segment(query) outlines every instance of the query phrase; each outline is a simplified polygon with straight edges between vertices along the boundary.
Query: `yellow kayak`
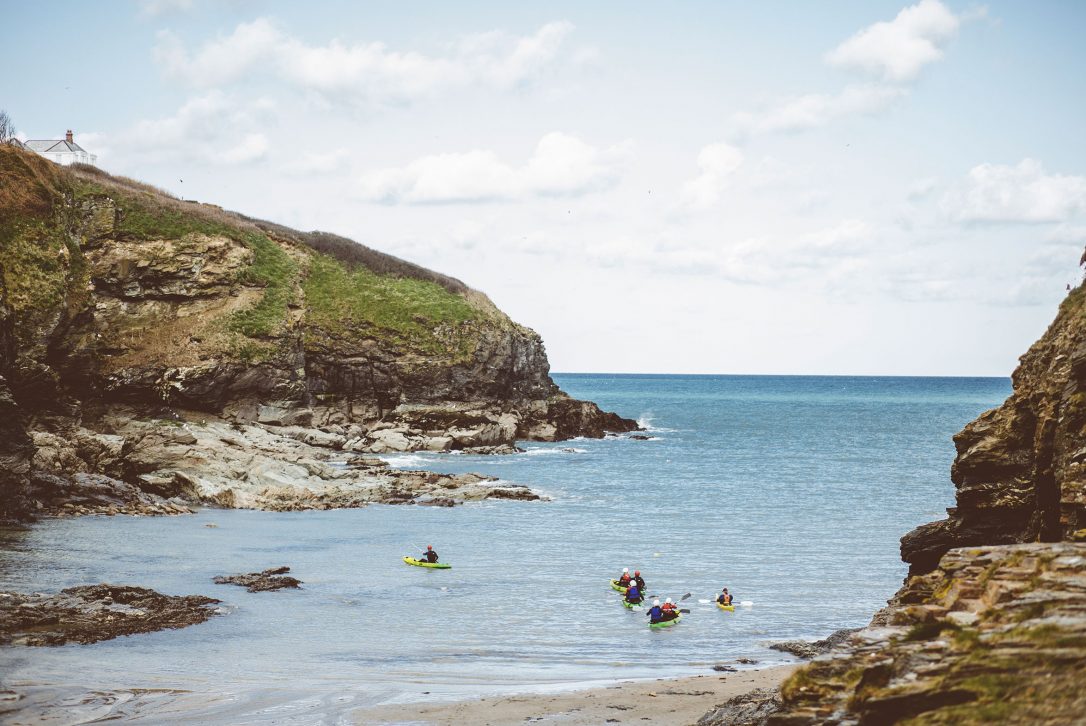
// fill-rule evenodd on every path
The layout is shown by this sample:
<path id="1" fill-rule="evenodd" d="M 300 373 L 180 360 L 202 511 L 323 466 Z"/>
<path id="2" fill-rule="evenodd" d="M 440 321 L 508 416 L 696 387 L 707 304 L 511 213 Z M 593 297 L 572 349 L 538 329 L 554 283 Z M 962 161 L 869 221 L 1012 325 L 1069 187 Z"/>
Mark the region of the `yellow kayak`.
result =
<path id="1" fill-rule="evenodd" d="M 627 587 L 623 587 L 618 584 L 618 580 L 613 579 L 610 581 L 612 589 L 613 589 L 621 593 L 625 593 L 627 591 Z"/>
<path id="2" fill-rule="evenodd" d="M 730 612 L 734 612 L 736 606 L 732 605 L 725 605 L 718 602 L 716 606 L 722 610 Z"/>
<path id="3" fill-rule="evenodd" d="M 450 569 L 452 565 L 444 563 L 432 563 L 421 561 L 409 556 L 404 556 L 403 560 L 406 564 L 419 567 L 434 569 Z"/>

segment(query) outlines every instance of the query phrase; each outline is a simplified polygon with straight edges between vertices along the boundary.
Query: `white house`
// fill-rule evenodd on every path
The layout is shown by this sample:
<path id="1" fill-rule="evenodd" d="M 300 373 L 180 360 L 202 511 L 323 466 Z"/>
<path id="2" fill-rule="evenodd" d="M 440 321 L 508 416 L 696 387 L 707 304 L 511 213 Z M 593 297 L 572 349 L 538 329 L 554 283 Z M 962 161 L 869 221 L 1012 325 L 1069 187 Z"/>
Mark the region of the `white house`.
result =
<path id="1" fill-rule="evenodd" d="M 62 165 L 69 165 L 73 163 L 96 164 L 97 155 L 89 153 L 73 141 L 73 132 L 68 129 L 64 140 L 27 140 L 24 144 L 25 148 L 31 150 L 48 159 Z"/>

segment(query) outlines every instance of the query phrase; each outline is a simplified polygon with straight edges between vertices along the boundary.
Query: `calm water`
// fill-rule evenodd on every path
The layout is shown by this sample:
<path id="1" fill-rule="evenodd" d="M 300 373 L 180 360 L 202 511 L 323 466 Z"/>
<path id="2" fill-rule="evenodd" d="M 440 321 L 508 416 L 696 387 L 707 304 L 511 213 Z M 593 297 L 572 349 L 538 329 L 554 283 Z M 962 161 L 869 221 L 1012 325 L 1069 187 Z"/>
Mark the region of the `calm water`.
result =
<path id="1" fill-rule="evenodd" d="M 413 454 L 389 458 L 394 465 L 451 472 L 476 471 L 530 485 L 554 498 L 548 503 L 494 502 L 447 509 L 376 506 L 360 510 L 296 513 L 206 510 L 195 516 L 166 518 L 96 517 L 40 523 L 28 531 L 0 531 L 0 589 L 47 590 L 102 581 L 143 585 L 174 594 L 202 593 L 221 598 L 230 613 L 189 629 L 123 638 L 90 646 L 0 650 L 0 678 L 50 714 L 90 719 L 111 712 L 160 724 L 174 719 L 229 723 L 337 722 L 359 706 L 381 702 L 466 697 L 503 691 L 552 690 L 592 681 L 704 672 L 709 664 L 745 656 L 767 664 L 788 659 L 764 646 L 771 639 L 823 636 L 837 628 L 863 625 L 899 585 L 906 569 L 898 560 L 898 537 L 916 525 L 940 517 L 951 500 L 952 433 L 1011 392 L 1008 379 L 558 375 L 556 380 L 568 392 L 649 424 L 652 441 L 615 439 L 527 445 L 528 453 L 504 458 Z M 606 582 L 625 566 L 640 568 L 652 594 L 677 597 L 689 591 L 691 612 L 678 627 L 650 632 L 642 614 L 623 610 Z M 284 565 L 305 583 L 303 590 L 253 594 L 209 581 L 215 575 Z M 398 558 L 431 543 L 455 569 L 438 573 L 405 567 Z M 746 606 L 726 615 L 706 601 L 726 584 Z"/>

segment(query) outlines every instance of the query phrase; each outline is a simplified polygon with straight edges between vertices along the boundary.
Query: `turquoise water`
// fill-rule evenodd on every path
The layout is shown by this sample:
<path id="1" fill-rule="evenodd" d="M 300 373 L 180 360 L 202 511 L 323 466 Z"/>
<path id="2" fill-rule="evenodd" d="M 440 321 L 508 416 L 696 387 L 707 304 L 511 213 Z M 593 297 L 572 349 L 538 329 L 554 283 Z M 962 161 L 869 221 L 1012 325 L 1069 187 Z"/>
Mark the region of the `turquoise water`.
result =
<path id="1" fill-rule="evenodd" d="M 453 472 L 476 471 L 529 485 L 553 498 L 548 502 L 488 502 L 449 509 L 377 506 L 359 510 L 289 513 L 206 510 L 195 516 L 166 518 L 98 517 L 53 521 L 0 534 L 0 589 L 47 590 L 100 581 L 136 584 L 175 594 L 203 593 L 222 599 L 229 614 L 198 626 L 83 646 L 42 649 L 0 649 L 0 678 L 42 712 L 86 718 L 110 713 L 157 723 L 179 720 L 228 723 L 337 721 L 356 707 L 376 703 L 570 687 L 588 682 L 705 672 L 711 664 L 749 656 L 764 665 L 789 659 L 764 647 L 772 639 L 821 637 L 838 628 L 863 625 L 900 584 L 906 568 L 898 559 L 898 538 L 910 528 L 943 515 L 954 496 L 949 477 L 953 432 L 1011 392 L 1008 379 L 557 375 L 564 390 L 646 423 L 651 440 L 613 439 L 527 445 L 528 453 L 503 457 L 416 454 L 388 457 L 397 466 Z M 651 595 L 681 597 L 693 611 L 675 628 L 650 631 L 643 614 L 624 610 L 607 582 L 625 566 L 641 569 Z M 255 594 L 211 583 L 212 576 L 284 565 L 305 583 L 302 590 Z M 399 557 L 432 543 L 454 569 L 435 572 L 404 566 Z M 706 602 L 726 584 L 744 605 L 731 615 Z"/>

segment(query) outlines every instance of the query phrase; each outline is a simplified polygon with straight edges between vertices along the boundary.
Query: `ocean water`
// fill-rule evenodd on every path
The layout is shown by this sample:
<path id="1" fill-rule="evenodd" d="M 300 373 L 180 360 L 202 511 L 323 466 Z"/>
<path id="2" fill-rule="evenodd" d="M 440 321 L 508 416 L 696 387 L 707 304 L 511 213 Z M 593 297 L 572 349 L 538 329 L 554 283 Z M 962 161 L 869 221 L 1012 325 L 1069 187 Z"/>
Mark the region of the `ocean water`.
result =
<path id="1" fill-rule="evenodd" d="M 954 498 L 949 476 L 953 432 L 1010 394 L 1010 380 L 999 378 L 914 378 L 572 375 L 554 376 L 567 392 L 642 421 L 651 441 L 616 438 L 525 445 L 528 453 L 498 457 L 416 454 L 387 457 L 394 466 L 452 472 L 475 471 L 528 485 L 552 498 L 547 502 L 485 502 L 450 509 L 384 506 L 325 512 L 279 513 L 219 510 L 172 518 L 95 517 L 47 521 L 23 530 L 0 530 L 0 589 L 47 591 L 101 581 L 147 586 L 171 594 L 205 594 L 222 599 L 226 614 L 195 627 L 57 648 L 0 648 L 0 683 L 24 695 L 23 719 L 64 723 L 113 716 L 153 723 L 349 723 L 352 710 L 366 705 L 569 688 L 615 680 L 704 673 L 713 664 L 747 656 L 767 665 L 791 660 L 765 646 L 775 639 L 823 637 L 837 628 L 862 626 L 898 587 L 907 569 L 898 559 L 898 538 L 914 526 L 941 517 Z M 652 631 L 642 613 L 624 610 L 607 582 L 626 566 L 641 569 L 650 593 L 684 600 L 691 611 L 677 627 Z M 212 585 L 214 575 L 257 570 L 285 564 L 305 583 L 301 590 L 250 594 L 240 587 Z M 405 566 L 399 558 L 432 543 L 453 569 L 435 572 Z M 734 613 L 720 612 L 709 600 L 726 585 L 742 604 Z"/>

